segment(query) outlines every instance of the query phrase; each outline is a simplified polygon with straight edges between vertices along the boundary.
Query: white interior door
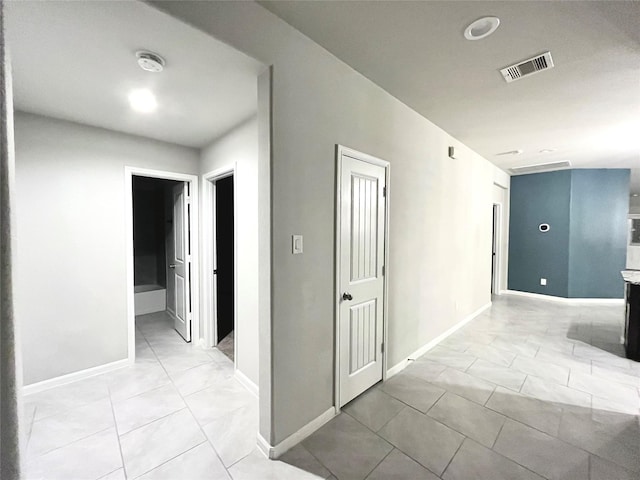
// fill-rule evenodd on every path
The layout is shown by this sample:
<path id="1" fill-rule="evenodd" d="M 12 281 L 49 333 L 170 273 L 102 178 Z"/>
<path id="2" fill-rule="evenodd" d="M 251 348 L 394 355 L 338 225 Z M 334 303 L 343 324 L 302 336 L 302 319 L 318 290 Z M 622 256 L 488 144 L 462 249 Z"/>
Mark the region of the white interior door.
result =
<path id="1" fill-rule="evenodd" d="M 383 270 L 385 245 L 385 167 L 363 161 L 342 153 L 341 171 L 340 215 L 339 304 L 339 402 L 342 406 L 382 379 L 383 368 L 382 351 L 383 346 L 384 286 Z"/>
<path id="2" fill-rule="evenodd" d="M 172 230 L 173 244 L 173 254 L 169 266 L 169 274 L 172 280 L 170 284 L 173 288 L 173 299 L 174 327 L 186 341 L 191 341 L 191 316 L 190 293 L 190 256 L 189 245 L 190 241 L 189 228 L 189 206 L 188 183 L 184 182 L 173 187 L 173 226 Z"/>

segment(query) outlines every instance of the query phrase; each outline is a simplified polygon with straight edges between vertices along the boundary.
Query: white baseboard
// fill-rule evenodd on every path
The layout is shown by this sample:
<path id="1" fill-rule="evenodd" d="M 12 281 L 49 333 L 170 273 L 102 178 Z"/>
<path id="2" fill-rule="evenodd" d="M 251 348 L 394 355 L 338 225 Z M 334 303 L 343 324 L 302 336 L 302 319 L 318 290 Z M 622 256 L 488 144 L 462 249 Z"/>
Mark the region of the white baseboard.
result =
<path id="1" fill-rule="evenodd" d="M 329 409 L 275 446 L 272 446 L 258 433 L 257 445 L 260 451 L 270 459 L 276 459 L 294 446 L 301 442 L 336 416 L 336 410 L 334 406 Z"/>
<path id="2" fill-rule="evenodd" d="M 260 396 L 259 395 L 259 387 L 243 373 L 240 370 L 236 369 L 234 375 L 235 378 L 251 393 L 256 397 Z"/>
<path id="3" fill-rule="evenodd" d="M 68 374 L 28 385 L 24 386 L 22 390 L 24 395 L 28 395 L 33 394 L 54 388 L 60 386 L 76 382 L 85 379 L 116 370 L 130 365 L 129 359 L 124 359 L 118 361 Z"/>
<path id="4" fill-rule="evenodd" d="M 395 365 L 387 371 L 387 379 L 388 379 L 400 372 L 413 360 L 421 356 L 458 330 L 482 313 L 482 312 L 491 307 L 492 303 L 490 302 L 475 311 L 453 326 L 429 342 Z"/>
<path id="5" fill-rule="evenodd" d="M 568 298 L 520 291 L 510 290 L 504 290 L 500 292 L 508 295 L 512 295 L 552 301 L 569 304 L 599 304 L 620 305 L 624 305 L 624 299 L 598 298 Z"/>

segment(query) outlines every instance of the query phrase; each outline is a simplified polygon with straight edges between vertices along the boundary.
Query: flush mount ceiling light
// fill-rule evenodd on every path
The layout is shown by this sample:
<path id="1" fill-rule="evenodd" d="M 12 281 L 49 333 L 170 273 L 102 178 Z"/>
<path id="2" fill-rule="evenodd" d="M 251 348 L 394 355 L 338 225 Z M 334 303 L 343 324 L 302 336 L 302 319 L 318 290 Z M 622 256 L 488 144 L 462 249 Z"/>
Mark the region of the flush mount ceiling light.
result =
<path id="1" fill-rule="evenodd" d="M 157 108 L 157 101 L 155 96 L 150 90 L 144 89 L 138 89 L 131 92 L 128 97 L 131 108 L 136 111 L 142 113 L 150 113 L 154 112 Z"/>
<path id="2" fill-rule="evenodd" d="M 464 36 L 467 40 L 471 40 L 473 41 L 482 39 L 487 37 L 496 31 L 500 23 L 499 17 L 491 17 L 487 16 L 476 20 L 467 27 L 464 32 Z"/>
<path id="3" fill-rule="evenodd" d="M 138 64 L 143 70 L 154 73 L 158 73 L 163 71 L 165 64 L 165 60 L 159 55 L 151 52 L 145 51 L 137 51 L 136 54 Z"/>
<path id="4" fill-rule="evenodd" d="M 513 155 L 519 155 L 523 153 L 523 150 L 521 149 L 516 149 L 518 150 L 504 151 L 506 152 L 497 153 L 496 156 Z"/>

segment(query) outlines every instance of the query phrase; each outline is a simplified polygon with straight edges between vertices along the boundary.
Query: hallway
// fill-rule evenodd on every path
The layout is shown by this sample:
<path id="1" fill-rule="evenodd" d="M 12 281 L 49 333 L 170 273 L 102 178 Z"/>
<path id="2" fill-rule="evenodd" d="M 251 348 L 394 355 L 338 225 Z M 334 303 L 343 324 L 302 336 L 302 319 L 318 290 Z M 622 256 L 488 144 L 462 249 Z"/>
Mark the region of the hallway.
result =
<path id="1" fill-rule="evenodd" d="M 623 315 L 622 306 L 585 305 L 581 306 L 509 296 L 496 297 L 491 308 L 385 383 L 374 387 L 344 408 L 343 413 L 275 461 L 269 461 L 256 450 L 257 400 L 233 378 L 233 364 L 217 349 L 205 351 L 184 344 L 161 313 L 138 317 L 136 366 L 26 397 L 25 417 L 29 436 L 26 479 L 167 479 L 302 480 L 307 479 L 510 480 L 521 479 L 632 480 L 640 476 L 640 364 L 624 359 L 619 341 Z"/>
<path id="2" fill-rule="evenodd" d="M 255 449 L 258 424 L 257 399 L 233 378 L 233 363 L 217 349 L 206 351 L 185 343 L 172 327 L 173 322 L 164 312 L 136 317 L 136 364 L 113 372 L 25 397 L 25 429 L 27 436 L 26 479 L 76 479 L 191 478 L 228 479 L 235 468 L 241 472 L 232 478 L 244 478 L 241 473 L 242 465 L 233 466 Z"/>
<path id="3" fill-rule="evenodd" d="M 640 477 L 640 364 L 625 359 L 619 342 L 623 318 L 623 306 L 584 305 L 579 306 L 512 296 L 502 296 L 494 299 L 492 308 L 447 339 L 384 384 L 379 384 L 346 406 L 341 414 L 295 448 L 297 456 L 309 452 L 322 463 L 313 470 L 321 474 L 331 472 L 339 479 L 501 480 L 534 479 L 569 480 L 632 480 Z M 289 452 L 283 457 L 285 461 L 295 453 Z"/>

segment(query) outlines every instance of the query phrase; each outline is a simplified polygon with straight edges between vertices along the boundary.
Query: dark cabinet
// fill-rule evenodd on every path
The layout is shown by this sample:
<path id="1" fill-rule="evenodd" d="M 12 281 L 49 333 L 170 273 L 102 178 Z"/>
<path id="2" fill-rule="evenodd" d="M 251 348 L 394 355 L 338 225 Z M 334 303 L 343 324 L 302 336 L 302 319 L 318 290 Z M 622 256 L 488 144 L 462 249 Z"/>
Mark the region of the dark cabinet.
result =
<path id="1" fill-rule="evenodd" d="M 625 283 L 626 291 L 625 297 L 626 301 L 625 320 L 624 342 L 625 350 L 627 358 L 640 362 L 640 284 Z"/>

